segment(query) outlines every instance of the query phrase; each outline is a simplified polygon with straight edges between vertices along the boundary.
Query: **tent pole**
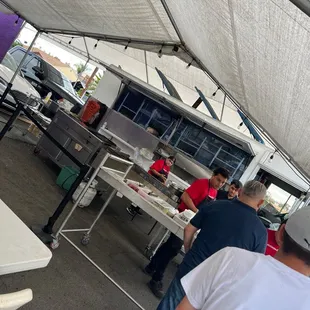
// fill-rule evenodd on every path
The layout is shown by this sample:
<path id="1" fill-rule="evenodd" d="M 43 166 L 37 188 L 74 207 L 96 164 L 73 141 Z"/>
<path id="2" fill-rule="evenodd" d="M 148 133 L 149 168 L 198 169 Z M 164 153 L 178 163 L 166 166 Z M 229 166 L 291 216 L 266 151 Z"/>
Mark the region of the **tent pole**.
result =
<path id="1" fill-rule="evenodd" d="M 282 214 L 281 213 L 288 202 L 292 195 L 291 193 L 285 202 L 280 210 L 279 212 L 278 210 L 278 214 Z"/>
<path id="2" fill-rule="evenodd" d="M 148 69 L 147 58 L 147 56 L 146 51 L 144 50 L 145 65 L 146 75 L 146 80 L 149 85 Z"/>
<path id="3" fill-rule="evenodd" d="M 73 87 L 75 87 L 77 83 L 80 79 L 81 74 L 84 72 L 89 62 L 89 58 L 88 58 L 85 63 L 82 71 L 78 74 L 77 79 L 74 84 Z"/>
<path id="4" fill-rule="evenodd" d="M 18 102 L 14 112 L 13 113 L 8 120 L 3 128 L 0 133 L 0 142 L 3 139 L 6 134 L 12 127 L 12 126 L 18 117 L 22 109 L 22 104 Z"/>
<path id="5" fill-rule="evenodd" d="M 222 121 L 223 116 L 225 105 L 226 97 L 226 93 L 224 93 L 224 98 L 222 108 L 220 118 L 221 123 Z"/>
<path id="6" fill-rule="evenodd" d="M 90 77 L 87 81 L 85 87 L 81 93 L 80 97 L 81 99 L 86 92 L 91 83 L 96 75 L 99 69 L 97 66 L 92 73 Z"/>
<path id="7" fill-rule="evenodd" d="M 34 44 L 40 34 L 40 32 L 38 31 L 35 36 L 33 40 L 29 46 L 26 52 L 13 75 L 5 90 L 2 95 L 0 99 L 0 106 L 1 106 L 5 99 L 7 95 L 11 90 L 13 85 L 13 81 L 14 81 L 21 68 Z"/>
<path id="8" fill-rule="evenodd" d="M 75 87 L 80 78 L 80 76 L 85 70 L 89 62 L 90 58 L 89 52 L 85 37 L 83 37 L 84 42 L 86 51 L 87 53 L 87 61 L 86 61 L 83 69 L 82 72 L 79 73 L 76 81 L 74 85 L 74 87 Z"/>
<path id="9" fill-rule="evenodd" d="M 308 0 L 290 0 L 290 2 L 291 2 L 307 15 L 310 17 L 310 4 Z"/>

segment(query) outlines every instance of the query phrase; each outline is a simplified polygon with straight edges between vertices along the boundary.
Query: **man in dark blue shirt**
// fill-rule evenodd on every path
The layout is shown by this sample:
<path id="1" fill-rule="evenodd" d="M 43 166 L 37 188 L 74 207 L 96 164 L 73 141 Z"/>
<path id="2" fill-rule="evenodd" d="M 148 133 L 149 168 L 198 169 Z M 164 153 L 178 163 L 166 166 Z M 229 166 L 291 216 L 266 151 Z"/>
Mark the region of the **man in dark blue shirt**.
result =
<path id="1" fill-rule="evenodd" d="M 254 252 L 265 253 L 267 241 L 267 233 L 266 229 L 256 214 L 264 199 L 266 193 L 266 189 L 264 185 L 257 181 L 249 181 L 245 185 L 241 192 L 240 199 L 217 201 L 207 204 L 202 203 L 197 214 L 186 227 L 184 231 L 184 246 L 186 255 L 177 272 L 175 278 L 171 284 L 164 298 L 157 309 L 160 310 L 174 310 L 183 298 L 185 294 L 180 281 L 182 277 L 192 270 L 206 259 L 218 251 L 228 246 L 242 248 Z M 200 231 L 195 241 L 193 242 L 195 234 L 200 228 Z"/>

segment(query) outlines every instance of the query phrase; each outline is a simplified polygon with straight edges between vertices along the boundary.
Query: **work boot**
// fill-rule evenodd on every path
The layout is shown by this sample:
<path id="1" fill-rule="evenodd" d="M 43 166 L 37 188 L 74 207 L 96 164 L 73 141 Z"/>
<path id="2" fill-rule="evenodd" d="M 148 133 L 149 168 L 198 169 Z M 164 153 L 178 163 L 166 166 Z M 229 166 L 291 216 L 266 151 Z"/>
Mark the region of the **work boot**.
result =
<path id="1" fill-rule="evenodd" d="M 143 214 L 140 208 L 138 206 L 135 210 L 138 215 L 143 215 Z"/>
<path id="2" fill-rule="evenodd" d="M 144 269 L 143 267 L 143 272 L 147 275 L 152 277 L 155 271 L 155 270 L 149 267 L 149 265 L 147 265 Z"/>
<path id="3" fill-rule="evenodd" d="M 157 281 L 151 280 L 152 281 L 148 282 L 148 286 L 152 292 L 157 298 L 162 299 L 164 295 L 163 289 L 163 285 L 161 281 Z"/>
<path id="4" fill-rule="evenodd" d="M 128 207 L 126 209 L 128 213 L 132 216 L 135 216 L 136 214 L 136 213 L 132 206 Z"/>

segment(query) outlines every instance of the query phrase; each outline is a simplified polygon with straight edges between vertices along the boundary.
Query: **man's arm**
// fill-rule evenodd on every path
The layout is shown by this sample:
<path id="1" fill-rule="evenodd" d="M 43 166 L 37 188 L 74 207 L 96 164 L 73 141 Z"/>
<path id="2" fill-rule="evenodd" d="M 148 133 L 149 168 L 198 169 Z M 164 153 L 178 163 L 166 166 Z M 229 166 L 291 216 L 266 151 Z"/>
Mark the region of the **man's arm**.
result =
<path id="1" fill-rule="evenodd" d="M 187 297 L 185 296 L 179 305 L 176 309 L 177 310 L 198 310 L 194 308 L 190 303 Z"/>
<path id="2" fill-rule="evenodd" d="M 195 233 L 197 232 L 198 228 L 194 226 L 190 223 L 185 227 L 184 232 L 184 245 L 185 253 L 187 253 L 190 249 L 192 245 Z"/>
<path id="3" fill-rule="evenodd" d="M 152 174 L 158 176 L 164 181 L 166 181 L 166 177 L 158 172 L 158 171 L 152 168 L 150 169 L 152 173 Z"/>
<path id="4" fill-rule="evenodd" d="M 192 199 L 189 194 L 185 191 L 184 192 L 181 197 L 181 199 L 186 205 L 189 209 L 196 213 L 197 213 L 198 210 L 195 205 Z"/>
<path id="5" fill-rule="evenodd" d="M 190 222 L 184 229 L 184 244 L 185 252 L 187 253 L 190 249 L 192 245 L 195 233 L 202 227 L 203 221 L 205 217 L 206 210 L 208 210 L 204 204 L 201 204 L 200 208 L 196 215 L 192 218 Z"/>

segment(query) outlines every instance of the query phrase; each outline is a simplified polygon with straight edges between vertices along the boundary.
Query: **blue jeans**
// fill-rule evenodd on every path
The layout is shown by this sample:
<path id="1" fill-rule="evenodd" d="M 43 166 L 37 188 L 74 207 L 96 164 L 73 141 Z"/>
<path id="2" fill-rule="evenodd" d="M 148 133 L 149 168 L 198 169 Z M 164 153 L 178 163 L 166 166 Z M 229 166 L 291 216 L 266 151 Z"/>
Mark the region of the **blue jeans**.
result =
<path id="1" fill-rule="evenodd" d="M 175 310 L 185 296 L 186 295 L 181 283 L 180 279 L 176 276 L 173 281 L 171 283 L 164 297 L 157 308 L 157 310 Z"/>

